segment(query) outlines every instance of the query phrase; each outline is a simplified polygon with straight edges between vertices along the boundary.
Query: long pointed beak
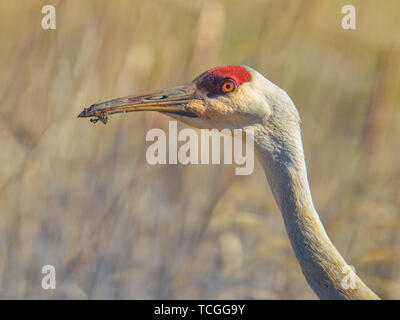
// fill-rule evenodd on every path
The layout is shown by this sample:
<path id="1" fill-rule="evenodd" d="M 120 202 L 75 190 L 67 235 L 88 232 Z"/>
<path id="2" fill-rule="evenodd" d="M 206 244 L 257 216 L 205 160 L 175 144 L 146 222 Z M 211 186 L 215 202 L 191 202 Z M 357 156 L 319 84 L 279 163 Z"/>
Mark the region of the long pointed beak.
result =
<path id="1" fill-rule="evenodd" d="M 195 87 L 192 85 L 182 85 L 177 87 L 162 89 L 140 94 L 118 98 L 94 104 L 89 107 L 84 109 L 77 117 L 89 117 L 91 122 L 95 123 L 99 120 L 106 124 L 109 115 L 117 113 L 123 113 L 137 111 L 157 111 L 165 113 L 174 114 L 190 117 L 195 117 L 197 116 L 186 108 L 189 102 L 199 98 L 195 93 Z"/>

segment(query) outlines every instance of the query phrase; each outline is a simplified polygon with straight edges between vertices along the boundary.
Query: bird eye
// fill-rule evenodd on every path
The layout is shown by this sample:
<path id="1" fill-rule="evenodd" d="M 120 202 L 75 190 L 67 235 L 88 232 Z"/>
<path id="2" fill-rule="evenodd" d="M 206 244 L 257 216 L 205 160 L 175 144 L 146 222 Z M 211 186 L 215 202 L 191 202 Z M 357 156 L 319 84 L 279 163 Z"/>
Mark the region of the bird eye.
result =
<path id="1" fill-rule="evenodd" d="M 227 93 L 231 92 L 235 90 L 236 86 L 235 82 L 232 80 L 228 79 L 223 81 L 221 87 L 222 92 Z"/>

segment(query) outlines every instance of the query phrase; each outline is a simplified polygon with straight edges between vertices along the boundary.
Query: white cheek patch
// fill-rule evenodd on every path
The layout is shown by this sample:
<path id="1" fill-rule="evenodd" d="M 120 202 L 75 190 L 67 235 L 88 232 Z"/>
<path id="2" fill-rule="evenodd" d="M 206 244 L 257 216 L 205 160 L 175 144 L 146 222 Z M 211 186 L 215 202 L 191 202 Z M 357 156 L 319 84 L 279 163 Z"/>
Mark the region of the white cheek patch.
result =
<path id="1" fill-rule="evenodd" d="M 298 121 L 299 117 L 297 109 L 291 99 L 286 92 L 259 73 L 251 68 L 246 66 L 246 68 L 251 75 L 252 81 L 241 86 L 241 89 L 250 96 L 248 99 L 252 107 L 258 115 L 265 114 L 264 118 L 276 113 L 275 109 L 279 109 L 278 114 L 284 115 L 289 119 L 293 119 Z"/>
<path id="2" fill-rule="evenodd" d="M 257 85 L 253 82 L 248 82 L 241 85 L 237 93 L 240 98 L 238 102 L 240 103 L 241 112 L 245 113 L 249 115 L 253 118 L 262 119 L 269 116 L 272 112 L 272 109 L 269 103 L 263 90 L 260 90 Z"/>

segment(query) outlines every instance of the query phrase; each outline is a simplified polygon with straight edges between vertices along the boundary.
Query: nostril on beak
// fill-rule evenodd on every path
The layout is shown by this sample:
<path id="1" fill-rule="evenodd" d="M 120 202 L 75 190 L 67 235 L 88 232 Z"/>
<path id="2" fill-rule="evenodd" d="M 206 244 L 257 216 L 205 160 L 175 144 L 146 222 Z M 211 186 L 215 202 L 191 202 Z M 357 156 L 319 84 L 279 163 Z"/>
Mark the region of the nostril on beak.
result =
<path id="1" fill-rule="evenodd" d="M 168 96 L 166 95 L 162 95 L 158 96 L 153 96 L 145 98 L 144 100 L 149 101 L 153 101 L 162 100 L 168 98 Z"/>

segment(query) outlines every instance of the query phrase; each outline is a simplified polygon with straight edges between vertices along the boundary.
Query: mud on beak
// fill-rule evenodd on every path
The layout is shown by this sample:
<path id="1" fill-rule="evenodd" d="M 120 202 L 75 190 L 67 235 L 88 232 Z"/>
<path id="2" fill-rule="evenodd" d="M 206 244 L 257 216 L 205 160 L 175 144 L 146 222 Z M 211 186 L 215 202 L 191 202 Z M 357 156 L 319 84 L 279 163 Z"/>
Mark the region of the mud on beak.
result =
<path id="1" fill-rule="evenodd" d="M 191 85 L 182 85 L 177 87 L 162 89 L 140 94 L 118 98 L 94 104 L 89 107 L 84 109 L 77 117 L 88 117 L 93 124 L 100 120 L 106 125 L 108 119 L 108 115 L 119 113 L 123 113 L 137 111 L 157 111 L 168 114 L 172 114 L 189 117 L 198 117 L 187 108 L 189 102 L 196 99 L 200 99 L 195 93 L 195 87 Z"/>

